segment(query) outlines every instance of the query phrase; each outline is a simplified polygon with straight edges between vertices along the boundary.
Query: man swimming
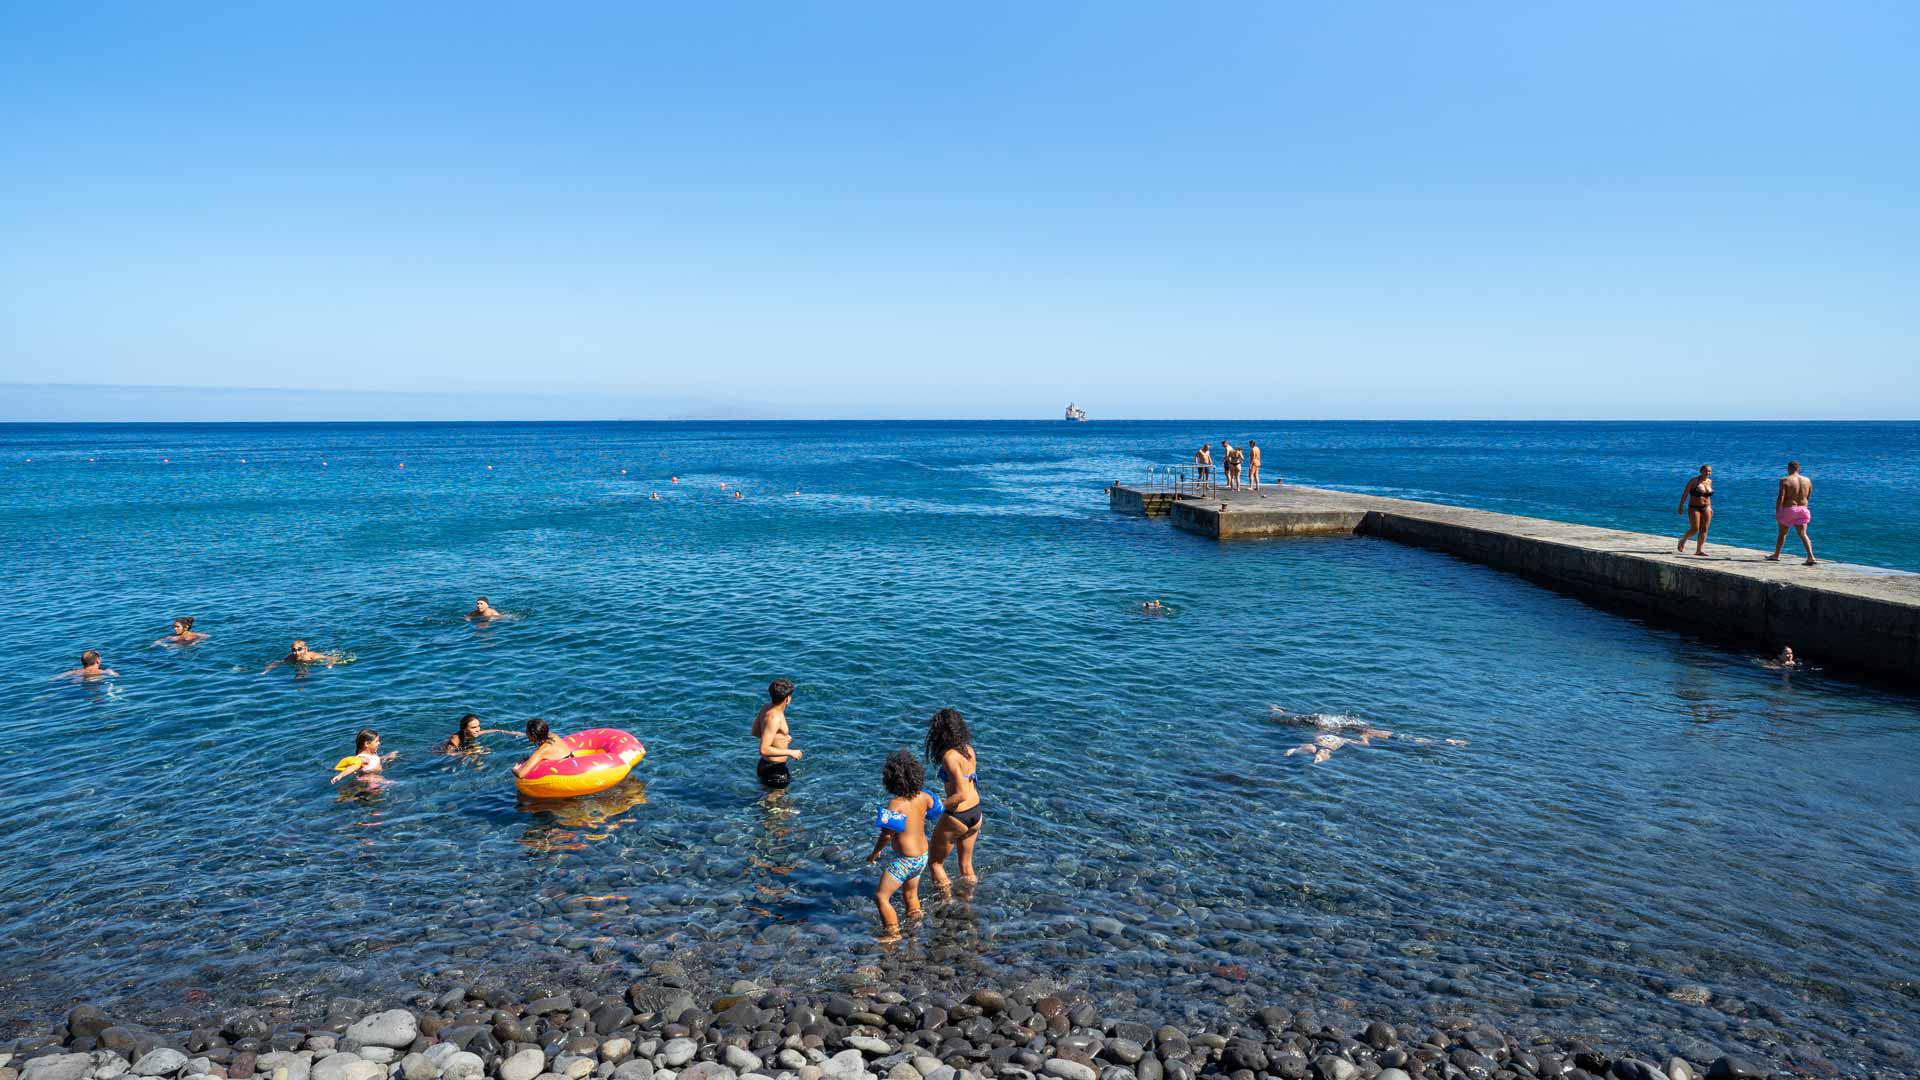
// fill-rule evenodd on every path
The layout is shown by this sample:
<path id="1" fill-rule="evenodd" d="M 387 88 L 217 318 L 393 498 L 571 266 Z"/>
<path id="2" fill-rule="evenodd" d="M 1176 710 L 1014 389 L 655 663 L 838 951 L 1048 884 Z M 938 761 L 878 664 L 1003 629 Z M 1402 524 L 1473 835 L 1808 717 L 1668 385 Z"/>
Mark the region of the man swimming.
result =
<path id="1" fill-rule="evenodd" d="M 76 678 L 87 680 L 108 676 L 117 676 L 117 671 L 103 667 L 100 652 L 89 649 L 82 653 L 80 667 L 64 672 L 55 678 Z"/>
<path id="2" fill-rule="evenodd" d="M 491 606 L 487 598 L 482 596 L 476 599 L 474 609 L 465 616 L 468 620 L 487 622 L 502 618 L 504 613 Z"/>
<path id="3" fill-rule="evenodd" d="M 785 713 L 795 691 L 792 682 L 785 678 L 776 678 L 768 687 L 769 703 L 759 708 L 752 726 L 752 733 L 758 741 L 759 753 L 757 776 L 769 788 L 785 788 L 792 782 L 788 762 L 801 759 L 804 753 L 791 745 L 791 733 Z"/>
<path id="4" fill-rule="evenodd" d="M 192 630 L 195 621 L 193 617 L 183 617 L 172 620 L 172 631 L 169 635 L 157 640 L 154 645 L 190 645 L 205 639 L 210 635 Z"/>
<path id="5" fill-rule="evenodd" d="M 284 664 L 303 668 L 315 664 L 330 666 L 339 663 L 344 659 L 344 654 L 337 652 L 321 652 L 310 649 L 304 639 L 296 639 L 291 644 L 288 655 L 267 665 L 263 673 Z"/>
<path id="6" fill-rule="evenodd" d="M 1809 505 L 1812 481 L 1800 472 L 1800 464 L 1796 461 L 1788 461 L 1786 475 L 1780 479 L 1776 500 L 1776 519 L 1778 530 L 1774 554 L 1766 557 L 1768 561 L 1778 561 L 1789 529 L 1796 532 L 1804 547 L 1806 556 L 1803 565 L 1817 565 L 1808 533 L 1811 515 Z"/>

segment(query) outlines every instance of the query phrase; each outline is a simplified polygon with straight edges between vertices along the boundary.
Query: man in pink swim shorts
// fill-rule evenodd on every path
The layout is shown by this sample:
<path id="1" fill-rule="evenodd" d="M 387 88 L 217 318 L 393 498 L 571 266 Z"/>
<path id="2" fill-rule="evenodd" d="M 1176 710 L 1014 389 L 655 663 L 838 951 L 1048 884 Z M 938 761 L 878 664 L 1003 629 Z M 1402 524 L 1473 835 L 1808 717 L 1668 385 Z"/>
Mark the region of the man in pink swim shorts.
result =
<path id="1" fill-rule="evenodd" d="M 1796 531 L 1805 548 L 1806 556 L 1804 565 L 1817 566 L 1807 529 L 1811 519 L 1809 505 L 1812 481 L 1800 472 L 1798 461 L 1790 461 L 1787 465 L 1787 474 L 1780 480 L 1776 501 L 1776 520 L 1778 527 L 1775 552 L 1767 557 L 1768 561 L 1778 561 L 1789 529 Z"/>

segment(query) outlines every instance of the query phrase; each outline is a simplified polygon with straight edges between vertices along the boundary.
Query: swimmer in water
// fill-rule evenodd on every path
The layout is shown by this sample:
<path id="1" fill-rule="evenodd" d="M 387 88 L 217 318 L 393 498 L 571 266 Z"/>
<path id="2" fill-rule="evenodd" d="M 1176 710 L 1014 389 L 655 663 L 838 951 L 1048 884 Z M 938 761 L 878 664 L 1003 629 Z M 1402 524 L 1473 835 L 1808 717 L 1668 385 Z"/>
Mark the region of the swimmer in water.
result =
<path id="1" fill-rule="evenodd" d="M 1801 666 L 1790 646 L 1784 646 L 1774 661 L 1775 666 L 1789 669 Z"/>
<path id="2" fill-rule="evenodd" d="M 1310 741 L 1287 750 L 1284 756 L 1292 756 L 1296 754 L 1311 754 L 1314 764 L 1325 762 L 1338 750 L 1350 745 L 1369 746 L 1374 739 L 1384 740 L 1392 737 L 1392 732 L 1362 726 L 1357 736 L 1351 737 L 1326 733 L 1314 736 Z"/>
<path id="3" fill-rule="evenodd" d="M 210 635 L 192 630 L 195 621 L 194 617 L 182 617 L 172 620 L 172 633 L 156 641 L 154 645 L 190 645 L 206 639 Z"/>
<path id="4" fill-rule="evenodd" d="M 89 649 L 81 654 L 80 667 L 64 672 L 55 678 L 76 678 L 87 680 L 108 676 L 117 676 L 117 672 L 102 666 L 102 660 L 98 651 Z"/>
<path id="5" fill-rule="evenodd" d="M 468 712 L 460 718 L 458 730 L 442 744 L 441 752 L 450 755 L 457 755 L 483 749 L 479 741 L 482 736 L 497 734 L 514 734 L 510 729 L 484 729 L 478 716 Z"/>
<path id="6" fill-rule="evenodd" d="M 1142 612 L 1149 615 L 1154 615 L 1163 614 L 1166 609 L 1164 604 L 1158 598 L 1142 603 Z"/>
<path id="7" fill-rule="evenodd" d="M 296 639 L 291 643 L 289 655 L 272 662 L 262 672 L 270 671 L 275 667 L 285 664 L 303 668 L 315 664 L 330 666 L 339 663 L 344 659 L 344 655 L 338 652 L 321 652 L 310 649 L 304 639 Z"/>
<path id="8" fill-rule="evenodd" d="M 802 759 L 804 753 L 791 745 L 791 733 L 785 714 L 795 688 L 788 678 L 776 678 L 768 687 L 769 703 L 759 708 L 750 733 L 757 739 L 759 751 L 757 776 L 767 788 L 785 788 L 792 782 L 788 762 Z"/>
<path id="9" fill-rule="evenodd" d="M 523 777 L 536 766 L 544 762 L 564 760 L 574 756 L 574 751 L 562 738 L 552 733 L 546 721 L 538 717 L 528 720 L 525 730 L 526 737 L 535 747 L 533 753 L 512 768 L 516 777 Z"/>
<path id="10" fill-rule="evenodd" d="M 476 599 L 474 609 L 465 616 L 468 620 L 484 622 L 489 622 L 503 617 L 503 613 L 491 606 L 486 597 L 482 596 Z"/>
<path id="11" fill-rule="evenodd" d="M 660 499 L 660 495 L 656 490 L 650 493 L 649 499 L 653 501 L 657 501 Z"/>
<path id="12" fill-rule="evenodd" d="M 336 767 L 336 774 L 330 783 L 337 784 L 350 777 L 358 775 L 371 778 L 383 772 L 384 766 L 397 757 L 398 751 L 383 755 L 379 753 L 380 735 L 372 729 L 363 727 L 356 735 L 356 754 Z"/>
<path id="13" fill-rule="evenodd" d="M 919 881 L 928 864 L 929 844 L 925 822 L 932 808 L 932 797 L 924 791 L 925 771 L 918 759 L 904 747 L 889 754 L 883 769 L 883 784 L 891 797 L 884 807 L 886 812 L 867 862 L 875 864 L 890 844 L 895 856 L 885 865 L 873 898 L 888 937 L 898 934 L 899 921 L 891 903 L 892 894 L 904 887 L 907 918 L 920 917 Z"/>

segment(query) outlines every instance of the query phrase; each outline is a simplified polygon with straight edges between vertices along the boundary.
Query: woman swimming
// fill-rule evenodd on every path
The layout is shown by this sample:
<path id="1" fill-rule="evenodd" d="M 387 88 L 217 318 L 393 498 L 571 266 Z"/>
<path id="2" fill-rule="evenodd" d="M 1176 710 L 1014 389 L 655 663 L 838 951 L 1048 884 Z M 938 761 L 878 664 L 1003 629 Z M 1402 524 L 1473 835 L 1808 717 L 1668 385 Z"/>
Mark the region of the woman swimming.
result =
<path id="1" fill-rule="evenodd" d="M 509 729 L 484 729 L 478 716 L 469 712 L 460 718 L 459 727 L 442 745 L 441 753 L 455 755 L 482 749 L 479 741 L 482 736 L 493 734 L 513 734 Z"/>
<path id="2" fill-rule="evenodd" d="M 192 616 L 172 619 L 171 634 L 155 641 L 155 645 L 190 645 L 206 639 L 210 635 L 192 630 L 195 620 Z"/>
<path id="3" fill-rule="evenodd" d="M 1695 555 L 1704 556 L 1704 545 L 1713 515 L 1712 500 L 1714 492 L 1712 484 L 1712 469 L 1710 465 L 1703 464 L 1696 475 L 1688 480 L 1683 490 L 1681 501 L 1676 513 L 1685 512 L 1688 519 L 1688 528 L 1678 542 L 1677 551 L 1683 553 L 1688 539 L 1698 536 Z"/>
<path id="4" fill-rule="evenodd" d="M 516 777 L 522 777 L 535 766 L 547 761 L 565 760 L 574 756 L 574 752 L 562 738 L 552 733 L 546 721 L 538 717 L 528 720 L 525 731 L 526 738 L 536 746 L 533 753 L 512 768 Z"/>
<path id="5" fill-rule="evenodd" d="M 978 879 L 973 860 L 974 849 L 983 827 L 983 811 L 977 785 L 978 757 L 971 743 L 970 731 L 961 713 L 951 708 L 942 708 L 931 718 L 925 745 L 927 760 L 935 763 L 945 786 L 944 802 L 946 809 L 933 830 L 930 840 L 929 862 L 935 884 L 943 888 L 950 884 L 944 865 L 947 856 L 957 848 L 959 852 L 959 868 L 962 879 L 970 882 Z"/>

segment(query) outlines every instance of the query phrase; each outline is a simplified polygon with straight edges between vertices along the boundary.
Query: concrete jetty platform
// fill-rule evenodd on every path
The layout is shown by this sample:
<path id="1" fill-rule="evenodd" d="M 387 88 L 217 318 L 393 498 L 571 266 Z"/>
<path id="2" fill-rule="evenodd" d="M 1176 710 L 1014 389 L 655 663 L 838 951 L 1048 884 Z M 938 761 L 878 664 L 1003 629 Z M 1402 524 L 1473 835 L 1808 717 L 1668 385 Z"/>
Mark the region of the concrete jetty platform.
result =
<path id="1" fill-rule="evenodd" d="M 1777 563 L 1765 561 L 1766 552 L 1710 543 L 1708 557 L 1675 554 L 1676 536 L 1658 536 L 1435 504 L 1290 485 L 1195 496 L 1117 485 L 1110 490 L 1110 507 L 1121 512 L 1168 517 L 1175 527 L 1221 540 L 1267 537 L 1348 535 L 1376 537 L 1435 550 L 1517 574 L 1572 595 L 1599 600 L 1751 640 L 1770 650 L 1785 644 L 1820 663 L 1866 669 L 1907 683 L 1920 683 L 1920 574 L 1835 563 L 1807 567 L 1788 550 Z"/>

